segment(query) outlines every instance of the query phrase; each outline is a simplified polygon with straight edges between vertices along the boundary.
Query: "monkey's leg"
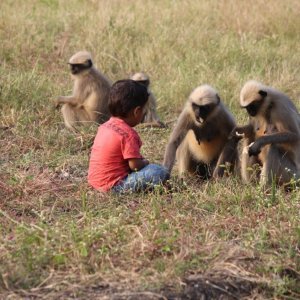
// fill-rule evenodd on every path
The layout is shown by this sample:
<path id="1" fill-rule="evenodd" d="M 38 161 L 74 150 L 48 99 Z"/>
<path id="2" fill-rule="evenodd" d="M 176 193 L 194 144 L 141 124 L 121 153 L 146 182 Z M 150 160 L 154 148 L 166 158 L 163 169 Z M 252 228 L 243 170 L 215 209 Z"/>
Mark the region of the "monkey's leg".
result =
<path id="1" fill-rule="evenodd" d="M 211 162 L 210 164 L 206 164 L 198 160 L 194 157 L 192 153 L 189 149 L 187 140 L 185 140 L 180 146 L 177 151 L 177 157 L 178 165 L 179 177 L 183 177 L 188 174 L 190 175 L 194 175 L 198 176 L 202 180 L 206 180 L 210 178 L 211 178 L 213 169 L 216 164 L 216 161 Z"/>
<path id="2" fill-rule="evenodd" d="M 166 126 L 160 119 L 157 114 L 155 109 L 154 109 L 150 111 L 148 118 L 145 119 L 144 123 L 147 124 L 147 123 L 151 125 L 149 126 L 161 128 L 166 128 Z"/>
<path id="3" fill-rule="evenodd" d="M 263 165 L 260 179 L 260 183 L 263 185 L 267 184 L 268 185 L 272 184 L 274 179 L 277 183 L 282 184 L 289 183 L 293 178 L 299 181 L 300 177 L 300 171 L 298 170 L 296 165 L 289 156 L 288 153 L 281 149 L 276 145 L 270 145 L 269 150 L 267 154 L 266 160 Z"/>
<path id="4" fill-rule="evenodd" d="M 64 104 L 61 109 L 66 127 L 74 131 L 75 125 L 78 125 L 78 122 L 82 122 L 86 121 L 87 122 L 89 121 L 89 117 L 85 110 L 81 108 L 77 108 L 68 104 Z"/>
<path id="5" fill-rule="evenodd" d="M 160 122 L 148 122 L 146 123 L 141 123 L 137 126 L 140 128 L 146 128 L 150 127 L 159 128 L 164 128 L 166 127 L 164 123 Z"/>
<path id="6" fill-rule="evenodd" d="M 237 163 L 238 154 L 237 149 L 237 145 L 240 139 L 236 137 L 232 137 L 234 138 L 229 139 L 225 145 L 221 153 L 214 169 L 213 176 L 214 178 L 221 177 L 224 175 L 225 171 L 230 171 L 228 172 L 232 173 Z"/>
<path id="7" fill-rule="evenodd" d="M 248 149 L 249 145 L 252 141 L 248 140 L 250 139 L 245 139 L 243 143 L 242 151 L 241 156 L 241 175 L 244 182 L 248 183 L 252 180 L 258 180 L 260 174 L 258 166 L 259 164 L 259 160 L 257 156 L 252 156 L 250 157 L 248 153 Z"/>
<path id="8" fill-rule="evenodd" d="M 147 127 L 164 128 L 167 126 L 162 122 L 160 120 L 155 111 L 151 110 L 149 110 L 145 115 L 143 120 L 141 124 L 139 124 L 139 127 L 145 128 Z"/>
<path id="9" fill-rule="evenodd" d="M 142 124 L 139 125 L 143 128 L 146 127 L 150 127 L 165 128 L 166 126 L 162 121 L 161 123 L 160 119 L 157 114 L 156 109 L 156 101 L 153 97 L 149 97 L 149 99 L 147 103 L 146 102 L 146 107 L 144 108 L 146 112 L 142 121 Z"/>
<path id="10" fill-rule="evenodd" d="M 195 174 L 197 170 L 197 165 L 195 160 L 194 160 L 192 155 L 190 151 L 189 152 L 188 144 L 186 140 L 184 140 L 182 144 L 178 147 L 176 155 L 178 163 L 178 167 L 179 177 L 183 177 L 188 174 Z"/>
<path id="11" fill-rule="evenodd" d="M 74 125 L 76 121 L 77 121 L 75 111 L 74 113 L 74 108 L 67 104 L 64 104 L 62 107 L 61 111 L 63 115 L 65 126 L 70 129 L 74 129 Z"/>

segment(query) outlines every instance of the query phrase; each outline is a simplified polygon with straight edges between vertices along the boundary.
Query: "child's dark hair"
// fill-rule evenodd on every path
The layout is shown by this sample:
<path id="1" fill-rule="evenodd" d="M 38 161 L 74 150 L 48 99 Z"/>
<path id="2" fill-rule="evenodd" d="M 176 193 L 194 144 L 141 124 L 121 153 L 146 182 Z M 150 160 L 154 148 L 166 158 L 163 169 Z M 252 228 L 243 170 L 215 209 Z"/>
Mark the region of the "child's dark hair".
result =
<path id="1" fill-rule="evenodd" d="M 149 95 L 146 87 L 139 83 L 133 80 L 128 79 L 124 80 L 120 80 L 114 83 L 111 88 L 109 95 L 109 101 L 108 105 L 111 115 L 117 117 L 126 117 L 131 110 L 139 106 L 143 107 L 146 103 Z"/>

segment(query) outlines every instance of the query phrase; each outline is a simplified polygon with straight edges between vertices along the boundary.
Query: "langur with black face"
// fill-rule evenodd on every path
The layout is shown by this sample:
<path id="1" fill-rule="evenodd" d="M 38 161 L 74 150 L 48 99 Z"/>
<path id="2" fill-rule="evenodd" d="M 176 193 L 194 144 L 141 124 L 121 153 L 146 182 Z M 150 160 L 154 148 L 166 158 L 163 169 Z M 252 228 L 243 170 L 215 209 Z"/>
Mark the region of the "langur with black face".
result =
<path id="1" fill-rule="evenodd" d="M 181 113 L 169 140 L 165 153 L 163 165 L 171 172 L 176 156 L 178 163 L 179 175 L 182 176 L 188 173 L 193 175 L 197 175 L 202 179 L 216 178 L 224 175 L 226 170 L 233 171 L 237 161 L 237 149 L 234 143 L 227 144 L 228 136 L 236 125 L 233 117 L 224 105 L 221 100 L 215 89 L 208 85 L 203 85 L 196 88 L 190 95 L 182 112 Z"/>
<path id="2" fill-rule="evenodd" d="M 111 87 L 111 83 L 101 72 L 97 70 L 93 64 L 92 58 L 89 52 L 85 51 L 80 51 L 72 56 L 69 61 L 70 69 L 74 80 L 73 93 L 71 96 L 59 96 L 55 101 L 56 108 L 62 105 L 62 113 L 66 127 L 75 131 L 76 125 L 90 123 L 102 123 L 108 120 L 110 116 L 108 105 L 108 95 Z"/>
<path id="3" fill-rule="evenodd" d="M 240 95 L 240 103 L 241 107 L 246 109 L 250 119 L 249 124 L 245 126 L 237 127 L 234 131 L 238 139 L 244 138 L 241 169 L 242 177 L 248 183 L 251 179 L 250 169 L 257 163 L 262 166 L 261 170 L 255 175 L 258 176 L 262 185 L 269 185 L 273 182 L 279 184 L 288 185 L 293 180 L 299 181 L 300 177 L 300 116 L 298 111 L 294 104 L 287 95 L 271 87 L 262 84 L 256 81 L 251 80 L 246 83 L 242 89 Z"/>
<path id="4" fill-rule="evenodd" d="M 142 125 L 140 126 L 145 127 L 149 126 L 154 127 L 161 127 L 161 128 L 165 127 L 165 125 L 160 119 L 157 114 L 157 104 L 155 96 L 153 94 L 150 89 L 150 80 L 148 75 L 142 72 L 138 72 L 140 73 L 136 73 L 129 78 L 140 83 L 145 86 L 148 89 L 149 97 L 144 109 L 145 109 L 145 115 L 141 123 Z"/>

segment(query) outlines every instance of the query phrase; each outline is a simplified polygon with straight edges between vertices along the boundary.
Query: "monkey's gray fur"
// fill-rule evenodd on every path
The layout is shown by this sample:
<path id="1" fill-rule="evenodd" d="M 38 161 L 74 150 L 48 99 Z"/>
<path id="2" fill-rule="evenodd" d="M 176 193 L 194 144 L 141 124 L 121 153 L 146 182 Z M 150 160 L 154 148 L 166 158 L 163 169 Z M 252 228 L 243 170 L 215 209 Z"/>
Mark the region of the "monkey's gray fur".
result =
<path id="1" fill-rule="evenodd" d="M 235 121 L 233 117 L 221 101 L 215 89 L 208 85 L 201 85 L 194 90 L 190 95 L 182 112 L 181 113 L 169 140 L 165 153 L 163 165 L 171 172 L 175 161 L 175 155 L 177 159 L 180 177 L 187 173 L 194 174 L 198 174 L 200 178 L 207 179 L 212 176 L 215 177 L 223 176 L 225 171 L 223 165 L 228 165 L 231 172 L 236 163 L 237 155 L 236 144 L 227 144 L 227 140 L 229 135 L 235 126 Z"/>
<path id="2" fill-rule="evenodd" d="M 100 123 L 107 121 L 110 116 L 108 105 L 108 97 L 111 85 L 111 82 L 99 71 L 94 67 L 91 55 L 86 51 L 79 51 L 70 58 L 69 63 L 74 81 L 73 94 L 70 96 L 61 96 L 57 98 L 55 102 L 56 106 L 62 105 L 62 109 L 61 109 L 66 127 L 70 129 L 75 129 L 76 125 L 80 124 L 93 122 Z"/>
<path id="3" fill-rule="evenodd" d="M 300 179 L 300 116 L 298 111 L 294 104 L 287 95 L 271 87 L 266 86 L 259 82 L 252 80 L 247 82 L 243 87 L 240 94 L 240 105 L 247 110 L 250 117 L 249 124 L 245 126 L 236 128 L 235 131 L 240 137 L 244 137 L 241 171 L 243 179 L 248 183 L 251 178 L 249 170 L 255 163 L 261 164 L 260 180 L 261 184 L 271 184 L 274 179 L 277 184 L 289 184 L 293 178 L 296 181 Z"/>
<path id="4" fill-rule="evenodd" d="M 139 72 L 134 74 L 129 78 L 131 79 L 139 82 L 147 87 L 149 95 L 149 97 L 145 107 L 145 115 L 142 121 L 142 126 L 165 127 L 165 124 L 162 122 L 157 114 L 157 102 L 155 97 L 150 89 L 150 80 L 148 75 L 142 72 Z"/>

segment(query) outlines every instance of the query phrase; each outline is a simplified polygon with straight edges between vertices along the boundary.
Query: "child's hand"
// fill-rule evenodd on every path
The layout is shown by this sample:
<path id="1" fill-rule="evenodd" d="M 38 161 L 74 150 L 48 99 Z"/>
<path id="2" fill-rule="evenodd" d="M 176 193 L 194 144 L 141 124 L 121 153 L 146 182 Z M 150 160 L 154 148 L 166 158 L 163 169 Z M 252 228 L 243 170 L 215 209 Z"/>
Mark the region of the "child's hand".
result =
<path id="1" fill-rule="evenodd" d="M 137 171 L 143 168 L 150 163 L 149 162 L 149 161 L 145 159 L 139 158 L 128 159 L 129 166 L 132 171 Z"/>
<path id="2" fill-rule="evenodd" d="M 149 160 L 145 159 L 143 159 L 143 160 L 145 164 L 146 165 L 144 166 L 149 165 Z"/>

